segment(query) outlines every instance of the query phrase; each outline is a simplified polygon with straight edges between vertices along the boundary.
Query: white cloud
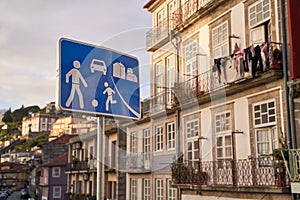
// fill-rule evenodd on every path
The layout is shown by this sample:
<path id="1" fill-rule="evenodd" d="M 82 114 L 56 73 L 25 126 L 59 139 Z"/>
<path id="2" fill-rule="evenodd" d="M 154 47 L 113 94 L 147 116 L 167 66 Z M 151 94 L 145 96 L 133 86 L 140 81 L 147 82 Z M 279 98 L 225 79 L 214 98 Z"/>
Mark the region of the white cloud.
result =
<path id="1" fill-rule="evenodd" d="M 0 65 L 1 69 L 0 78 L 0 108 L 5 108 L 12 107 L 12 109 L 19 108 L 23 103 L 25 106 L 36 104 L 42 107 L 47 103 L 55 100 L 55 80 L 57 41 L 62 36 L 96 44 L 106 43 L 113 44 L 109 39 L 123 33 L 134 31 L 135 37 L 131 38 L 130 42 L 119 41 L 114 43 L 114 48 L 130 50 L 130 48 L 137 48 L 131 52 L 139 51 L 137 54 L 142 57 L 142 62 L 148 62 L 148 54 L 145 53 L 145 30 L 151 27 L 151 15 L 142 7 L 148 0 L 129 0 L 125 1 L 113 0 L 108 1 L 98 0 L 89 0 L 85 1 L 77 0 L 55 0 L 49 1 L 29 0 L 25 1 L 13 0 L 2 0 L 0 3 Z M 135 31 L 140 28 L 144 31 Z M 148 77 L 143 78 L 148 81 Z M 134 42 L 136 45 L 131 47 Z"/>

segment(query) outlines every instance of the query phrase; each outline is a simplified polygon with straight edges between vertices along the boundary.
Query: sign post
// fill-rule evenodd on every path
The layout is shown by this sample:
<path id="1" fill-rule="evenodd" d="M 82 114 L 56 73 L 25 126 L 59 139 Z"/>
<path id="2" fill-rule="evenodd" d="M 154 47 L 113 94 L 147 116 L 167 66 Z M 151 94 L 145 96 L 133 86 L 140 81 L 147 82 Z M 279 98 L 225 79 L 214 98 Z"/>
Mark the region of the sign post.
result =
<path id="1" fill-rule="evenodd" d="M 60 110 L 92 114 L 96 114 L 98 118 L 97 147 L 97 177 L 98 181 L 97 188 L 97 199 L 101 199 L 102 192 L 103 154 L 103 149 L 104 123 L 105 116 L 120 117 L 134 119 L 139 119 L 141 115 L 139 77 L 139 64 L 137 58 L 123 53 L 106 48 L 77 41 L 65 38 L 60 38 L 58 46 L 57 93 L 56 107 Z"/>

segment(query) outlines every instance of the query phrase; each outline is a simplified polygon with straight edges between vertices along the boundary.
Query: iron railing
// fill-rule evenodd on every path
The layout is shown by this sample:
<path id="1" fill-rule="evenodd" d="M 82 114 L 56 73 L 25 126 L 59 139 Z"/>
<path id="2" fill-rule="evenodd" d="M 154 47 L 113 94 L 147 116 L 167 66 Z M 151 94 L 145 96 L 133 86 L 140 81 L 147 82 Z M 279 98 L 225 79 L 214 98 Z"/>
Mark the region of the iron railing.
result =
<path id="1" fill-rule="evenodd" d="M 165 19 L 154 27 L 149 31 L 146 34 L 146 47 L 148 48 L 152 47 L 159 42 L 168 37 L 169 37 L 170 23 L 170 22 L 169 18 L 165 18 Z"/>
<path id="2" fill-rule="evenodd" d="M 247 187 L 251 186 L 260 187 L 284 187 L 289 186 L 289 180 L 286 171 L 285 167 L 282 160 L 274 160 L 271 156 L 266 158 L 258 158 L 238 160 L 230 160 L 208 161 L 201 162 L 195 161 L 196 162 L 176 163 L 172 163 L 172 177 L 174 184 L 192 184 L 197 185 L 220 186 L 224 186 Z"/>
<path id="3" fill-rule="evenodd" d="M 121 164 L 119 167 L 123 170 L 130 172 L 138 173 L 143 172 L 148 172 L 151 170 L 151 166 L 152 154 L 150 153 L 129 153 L 125 157 L 121 159 Z"/>
<path id="4" fill-rule="evenodd" d="M 64 199 L 67 200 L 96 200 L 96 196 L 93 196 L 88 194 L 72 193 L 65 193 L 64 195 Z"/>
<path id="5" fill-rule="evenodd" d="M 194 14 L 201 9 L 206 7 L 209 3 L 215 1 L 213 0 L 187 0 L 185 3 L 176 10 L 174 12 L 172 15 L 172 20 L 173 28 L 175 28 L 180 25 L 187 20 Z"/>
<path id="6" fill-rule="evenodd" d="M 282 156 L 280 156 L 284 159 L 286 168 L 288 169 L 288 173 L 289 177 L 292 182 L 300 182 L 300 149 L 287 149 L 281 151 Z"/>
<path id="7" fill-rule="evenodd" d="M 84 170 L 88 170 L 89 168 L 88 162 L 86 161 L 75 161 L 71 163 L 68 163 L 66 167 L 66 171 L 75 171 Z"/>
<path id="8" fill-rule="evenodd" d="M 169 109 L 174 108 L 172 107 L 178 103 L 176 99 L 176 97 L 174 91 L 170 89 L 166 89 L 166 90 L 161 92 L 154 96 L 150 98 L 150 103 L 151 107 L 150 112 L 161 111 L 159 110 L 165 109 Z"/>

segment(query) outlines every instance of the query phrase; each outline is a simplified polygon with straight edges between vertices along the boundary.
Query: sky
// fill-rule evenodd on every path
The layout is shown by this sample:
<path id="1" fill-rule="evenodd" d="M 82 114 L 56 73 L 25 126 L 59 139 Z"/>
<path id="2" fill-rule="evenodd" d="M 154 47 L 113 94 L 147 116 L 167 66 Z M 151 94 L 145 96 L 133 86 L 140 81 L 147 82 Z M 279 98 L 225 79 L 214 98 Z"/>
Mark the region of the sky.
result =
<path id="1" fill-rule="evenodd" d="M 149 1 L 147 0 L 52 0 L 51 1 L 31 0 L 22 1 L 18 0 L 1 0 L 0 3 L 0 77 L 0 109 L 6 109 L 10 108 L 13 110 L 25 106 L 37 105 L 41 108 L 45 107 L 47 103 L 55 101 L 56 89 L 57 46 L 59 38 L 64 37 L 96 45 L 100 45 L 138 57 L 140 65 L 141 93 L 142 98 L 149 97 L 149 53 L 146 52 L 146 32 L 150 30 L 151 26 L 151 14 L 142 7 Z"/>

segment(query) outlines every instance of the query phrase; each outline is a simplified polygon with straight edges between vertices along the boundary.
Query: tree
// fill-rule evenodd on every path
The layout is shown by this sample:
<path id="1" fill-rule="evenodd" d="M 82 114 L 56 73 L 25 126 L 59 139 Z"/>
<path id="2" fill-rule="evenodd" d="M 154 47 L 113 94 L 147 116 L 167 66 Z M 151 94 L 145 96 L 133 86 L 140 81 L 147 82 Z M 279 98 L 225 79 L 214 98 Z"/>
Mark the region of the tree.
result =
<path id="1" fill-rule="evenodd" d="M 4 114 L 3 119 L 2 117 L 2 122 L 6 123 L 10 123 L 13 122 L 12 114 L 11 109 L 10 107 L 9 110 L 7 110 Z"/>

